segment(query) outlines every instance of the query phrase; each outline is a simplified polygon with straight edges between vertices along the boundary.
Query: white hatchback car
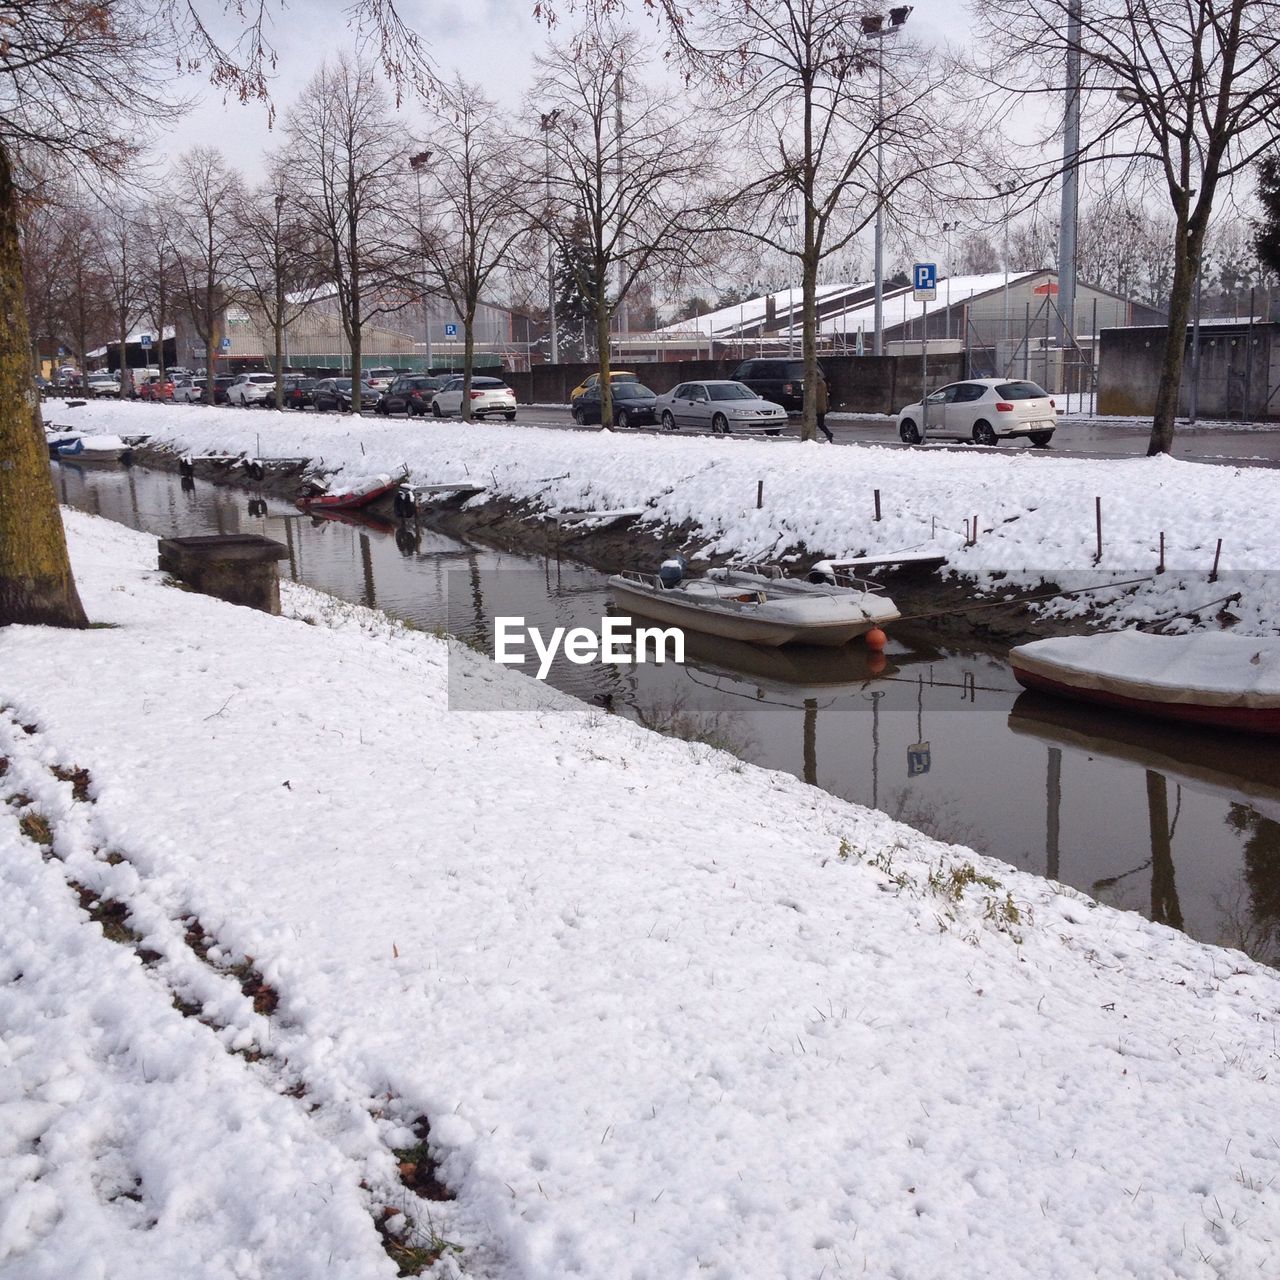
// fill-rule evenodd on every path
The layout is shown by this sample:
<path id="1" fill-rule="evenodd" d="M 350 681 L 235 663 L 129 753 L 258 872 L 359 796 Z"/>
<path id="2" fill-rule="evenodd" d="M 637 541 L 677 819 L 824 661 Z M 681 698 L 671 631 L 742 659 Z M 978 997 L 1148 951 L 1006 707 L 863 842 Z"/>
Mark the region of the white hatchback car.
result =
<path id="1" fill-rule="evenodd" d="M 897 415 L 898 432 L 903 443 L 918 444 L 924 439 L 942 439 L 968 441 L 981 445 L 995 446 L 1001 439 L 1028 438 L 1037 448 L 1048 445 L 1056 428 L 1058 416 L 1064 412 L 1042 387 L 1031 381 L 981 377 L 947 385 L 928 396 L 927 424 L 920 401 L 906 406 Z"/>
<path id="2" fill-rule="evenodd" d="M 516 418 L 517 403 L 514 391 L 499 379 L 490 377 L 473 377 L 470 392 L 470 411 L 473 419 L 501 415 L 511 422 Z M 435 394 L 431 403 L 431 413 L 437 417 L 461 413 L 464 379 L 460 376 L 455 376 L 445 383 Z"/>
<path id="3" fill-rule="evenodd" d="M 276 379 L 273 373 L 240 373 L 227 389 L 227 400 L 229 404 L 244 407 L 263 404 L 273 398 Z"/>

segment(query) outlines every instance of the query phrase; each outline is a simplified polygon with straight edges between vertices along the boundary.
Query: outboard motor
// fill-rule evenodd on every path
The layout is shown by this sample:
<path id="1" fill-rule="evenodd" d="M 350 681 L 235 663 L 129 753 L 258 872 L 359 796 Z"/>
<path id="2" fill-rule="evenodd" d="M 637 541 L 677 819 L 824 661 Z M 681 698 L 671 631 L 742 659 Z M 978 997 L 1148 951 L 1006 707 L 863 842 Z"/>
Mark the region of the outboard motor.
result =
<path id="1" fill-rule="evenodd" d="M 676 554 L 664 560 L 659 569 L 658 576 L 664 588 L 670 589 L 678 586 L 684 577 L 687 566 L 687 562 L 683 556 Z"/>
<path id="2" fill-rule="evenodd" d="M 808 581 L 813 584 L 837 585 L 834 566 L 830 560 L 820 560 L 813 565 L 808 574 Z"/>

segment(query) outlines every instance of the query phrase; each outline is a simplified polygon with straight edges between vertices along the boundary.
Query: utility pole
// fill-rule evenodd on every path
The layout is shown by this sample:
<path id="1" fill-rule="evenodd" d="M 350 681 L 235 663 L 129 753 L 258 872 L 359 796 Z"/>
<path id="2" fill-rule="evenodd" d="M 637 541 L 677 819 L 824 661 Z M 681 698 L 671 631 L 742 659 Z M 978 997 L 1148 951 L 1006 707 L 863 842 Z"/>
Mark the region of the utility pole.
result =
<path id="1" fill-rule="evenodd" d="M 559 364 L 559 349 L 556 310 L 554 256 L 554 243 L 550 229 L 551 207 L 550 170 L 550 134 L 560 116 L 560 108 L 547 113 L 541 113 L 540 120 L 544 138 L 544 167 L 546 202 L 545 215 L 547 219 L 547 277 L 549 300 L 550 345 L 550 363 Z"/>
<path id="2" fill-rule="evenodd" d="M 1061 194 L 1058 268 L 1058 346 L 1064 349 L 1074 335 L 1075 321 L 1074 316 L 1076 285 L 1075 272 L 1078 193 L 1078 158 L 1080 129 L 1081 31 L 1081 0 L 1071 0 L 1068 15 L 1067 42 L 1067 75 L 1063 151 L 1063 177 Z"/>
<path id="3" fill-rule="evenodd" d="M 623 84 L 623 74 L 621 66 L 615 76 L 615 131 L 617 190 L 621 192 L 623 181 L 623 135 L 624 131 L 623 112 L 624 89 Z M 629 319 L 624 296 L 626 285 L 626 263 L 622 255 L 623 241 L 620 235 L 618 245 L 619 254 L 618 269 L 618 300 L 616 311 L 620 336 L 629 332 Z M 620 193 L 616 198 L 619 204 L 619 217 L 622 217 Z"/>

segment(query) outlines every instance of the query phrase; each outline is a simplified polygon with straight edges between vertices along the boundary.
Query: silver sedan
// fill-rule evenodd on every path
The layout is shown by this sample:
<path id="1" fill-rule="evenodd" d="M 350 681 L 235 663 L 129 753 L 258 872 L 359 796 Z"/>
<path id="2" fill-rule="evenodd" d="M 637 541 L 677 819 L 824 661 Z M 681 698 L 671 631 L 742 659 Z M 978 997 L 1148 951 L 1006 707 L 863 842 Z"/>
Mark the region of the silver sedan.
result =
<path id="1" fill-rule="evenodd" d="M 664 430 L 691 429 L 709 430 L 713 434 L 729 434 L 741 432 L 780 434 L 787 424 L 786 411 L 779 405 L 763 399 L 742 383 L 728 380 L 710 380 L 684 383 L 656 398 L 655 412 Z"/>

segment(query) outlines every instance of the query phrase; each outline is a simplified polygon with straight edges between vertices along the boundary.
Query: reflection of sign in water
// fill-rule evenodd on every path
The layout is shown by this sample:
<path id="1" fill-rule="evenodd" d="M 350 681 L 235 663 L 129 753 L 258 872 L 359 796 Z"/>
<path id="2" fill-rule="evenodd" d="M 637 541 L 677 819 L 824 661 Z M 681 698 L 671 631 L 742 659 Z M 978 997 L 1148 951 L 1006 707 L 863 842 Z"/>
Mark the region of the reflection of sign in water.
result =
<path id="1" fill-rule="evenodd" d="M 929 772 L 931 763 L 931 751 L 929 742 L 919 742 L 908 746 L 908 777 L 915 777 Z"/>

